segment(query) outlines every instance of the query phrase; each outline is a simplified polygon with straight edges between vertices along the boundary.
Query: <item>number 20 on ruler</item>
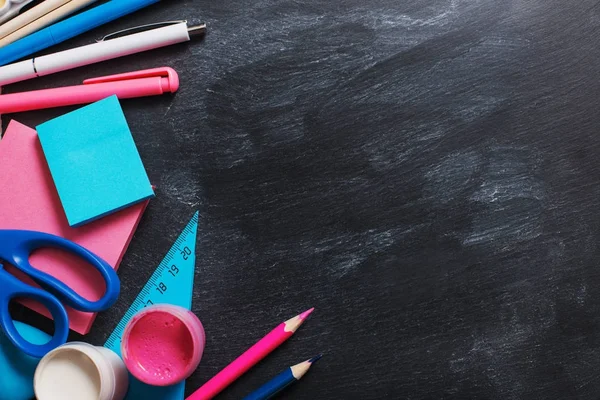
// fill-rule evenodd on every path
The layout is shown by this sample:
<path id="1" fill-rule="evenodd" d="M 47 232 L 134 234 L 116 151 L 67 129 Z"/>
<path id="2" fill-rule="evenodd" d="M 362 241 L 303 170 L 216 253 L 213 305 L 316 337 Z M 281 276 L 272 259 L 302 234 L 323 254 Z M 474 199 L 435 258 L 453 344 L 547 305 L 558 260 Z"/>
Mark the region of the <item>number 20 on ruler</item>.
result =
<path id="1" fill-rule="evenodd" d="M 166 277 L 168 278 L 177 276 L 179 272 L 179 269 L 176 264 L 173 264 L 165 268 L 169 274 L 161 277 Z M 162 296 L 168 289 L 167 285 L 162 281 L 155 285 L 155 290 L 159 292 Z M 183 260 L 187 260 L 192 254 L 191 250 L 186 246 L 180 251 L 181 257 L 182 255 Z M 144 307 L 149 306 L 154 304 L 151 300 L 147 300 Z"/>

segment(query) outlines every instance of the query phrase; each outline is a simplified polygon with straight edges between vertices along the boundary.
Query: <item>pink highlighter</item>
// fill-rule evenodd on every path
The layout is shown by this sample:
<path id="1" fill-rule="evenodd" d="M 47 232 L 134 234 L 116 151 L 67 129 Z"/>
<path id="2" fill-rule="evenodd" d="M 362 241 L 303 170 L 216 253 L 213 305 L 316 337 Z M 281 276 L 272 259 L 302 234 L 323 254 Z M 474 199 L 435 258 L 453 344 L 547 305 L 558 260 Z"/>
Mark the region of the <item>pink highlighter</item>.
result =
<path id="1" fill-rule="evenodd" d="M 179 87 L 179 77 L 175 70 L 169 67 L 162 67 L 153 69 L 143 70 L 85 80 L 82 85 L 42 90 L 0 95 L 0 114 L 21 112 L 26 111 L 96 102 L 110 96 L 115 95 L 120 99 L 132 98 L 159 95 L 176 92 Z"/>
<path id="2" fill-rule="evenodd" d="M 199 365 L 205 346 L 205 334 L 203 326 L 199 319 L 190 311 L 182 307 L 166 304 L 158 304 L 143 309 L 131 319 L 124 330 L 121 346 L 121 352 L 123 360 L 130 373 L 142 382 L 155 386 L 170 386 L 182 381 L 189 377 Z"/>

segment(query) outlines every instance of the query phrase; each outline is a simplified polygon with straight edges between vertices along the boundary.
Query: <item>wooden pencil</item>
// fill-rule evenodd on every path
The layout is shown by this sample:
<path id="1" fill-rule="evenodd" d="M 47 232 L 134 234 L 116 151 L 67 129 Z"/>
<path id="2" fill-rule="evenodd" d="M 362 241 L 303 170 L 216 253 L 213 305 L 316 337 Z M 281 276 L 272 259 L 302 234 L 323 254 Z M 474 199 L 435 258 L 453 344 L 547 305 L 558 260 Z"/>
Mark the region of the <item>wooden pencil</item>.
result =
<path id="1" fill-rule="evenodd" d="M 54 23 L 59 21 L 92 3 L 96 2 L 98 0 L 72 0 L 68 2 L 30 23 L 0 39 L 0 47 L 3 47 L 46 27 Z"/>
<path id="2" fill-rule="evenodd" d="M 274 350 L 292 336 L 312 312 L 315 308 L 312 308 L 284 322 L 279 325 L 216 375 L 197 390 L 190 396 L 185 400 L 208 400 L 214 397 Z"/>
<path id="3" fill-rule="evenodd" d="M 244 398 L 243 400 L 268 400 L 282 391 L 289 386 L 298 381 L 305 375 L 314 363 L 320 359 L 323 355 L 318 355 L 308 360 L 288 368 L 273 378 L 256 390 Z"/>

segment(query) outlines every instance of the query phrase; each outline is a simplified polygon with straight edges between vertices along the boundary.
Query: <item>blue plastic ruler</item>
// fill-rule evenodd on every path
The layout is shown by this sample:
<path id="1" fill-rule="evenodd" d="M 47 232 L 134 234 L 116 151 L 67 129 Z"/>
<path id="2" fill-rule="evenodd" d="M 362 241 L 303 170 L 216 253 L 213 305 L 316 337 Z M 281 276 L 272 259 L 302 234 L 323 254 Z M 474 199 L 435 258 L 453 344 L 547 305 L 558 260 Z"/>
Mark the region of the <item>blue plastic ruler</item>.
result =
<path id="1" fill-rule="evenodd" d="M 198 224 L 198 211 L 185 228 L 135 300 L 108 339 L 104 346 L 121 355 L 121 338 L 128 321 L 139 311 L 148 305 L 164 303 L 176 305 L 191 309 L 195 269 L 197 228 Z M 126 400 L 180 400 L 184 399 L 185 381 L 173 386 L 163 387 L 156 387 L 144 384 L 130 375 L 130 385 Z"/>

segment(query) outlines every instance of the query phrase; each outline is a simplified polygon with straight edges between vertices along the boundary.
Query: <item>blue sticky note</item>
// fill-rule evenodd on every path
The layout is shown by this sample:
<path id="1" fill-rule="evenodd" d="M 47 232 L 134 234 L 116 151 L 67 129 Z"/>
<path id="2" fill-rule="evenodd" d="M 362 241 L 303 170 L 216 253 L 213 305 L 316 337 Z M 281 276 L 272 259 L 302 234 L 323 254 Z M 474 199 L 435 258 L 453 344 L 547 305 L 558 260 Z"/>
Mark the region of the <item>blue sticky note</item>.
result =
<path id="1" fill-rule="evenodd" d="M 76 227 L 155 196 L 117 97 L 112 96 L 37 126 L 38 135 L 61 202 L 70 226 Z"/>

